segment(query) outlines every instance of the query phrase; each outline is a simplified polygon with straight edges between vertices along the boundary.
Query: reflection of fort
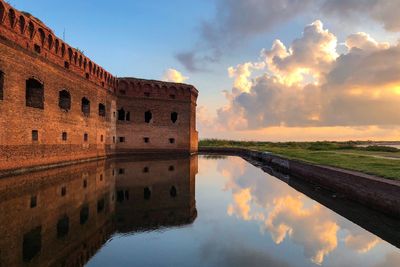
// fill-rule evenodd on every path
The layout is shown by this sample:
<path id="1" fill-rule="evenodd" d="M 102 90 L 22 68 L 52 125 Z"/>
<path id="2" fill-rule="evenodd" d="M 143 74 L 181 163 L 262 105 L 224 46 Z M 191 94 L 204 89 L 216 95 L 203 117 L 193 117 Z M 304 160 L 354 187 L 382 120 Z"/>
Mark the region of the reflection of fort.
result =
<path id="1" fill-rule="evenodd" d="M 149 230 L 159 227 L 175 226 L 192 223 L 197 215 L 195 204 L 195 176 L 197 172 L 197 157 L 170 160 L 100 161 L 7 178 L 0 180 L 0 266 L 81 266 L 86 263 L 115 231 L 122 232 L 141 230 Z"/>
<path id="2" fill-rule="evenodd" d="M 192 223 L 197 216 L 197 212 L 195 206 L 195 176 L 197 173 L 197 160 L 193 160 L 186 158 L 184 159 L 153 161 L 119 161 L 116 165 L 119 174 L 116 184 L 116 201 L 117 225 L 118 231 L 123 232 L 139 231 L 171 226 L 177 226 Z"/>

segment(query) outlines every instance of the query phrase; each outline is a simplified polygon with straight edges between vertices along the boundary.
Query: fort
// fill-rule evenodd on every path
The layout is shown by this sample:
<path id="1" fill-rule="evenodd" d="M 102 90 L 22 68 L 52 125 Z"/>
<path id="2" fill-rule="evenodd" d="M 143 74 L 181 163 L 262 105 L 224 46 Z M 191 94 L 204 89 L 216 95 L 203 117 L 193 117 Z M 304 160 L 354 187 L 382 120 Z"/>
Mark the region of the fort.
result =
<path id="1" fill-rule="evenodd" d="M 191 154 L 197 152 L 198 134 L 196 130 L 196 104 L 198 93 L 195 87 L 190 85 L 132 78 L 117 78 L 88 58 L 80 51 L 70 46 L 58 37 L 42 21 L 27 13 L 16 10 L 4 1 L 0 1 L 0 172 L 7 172 L 41 166 L 86 160 L 130 153 L 160 153 L 167 152 Z"/>

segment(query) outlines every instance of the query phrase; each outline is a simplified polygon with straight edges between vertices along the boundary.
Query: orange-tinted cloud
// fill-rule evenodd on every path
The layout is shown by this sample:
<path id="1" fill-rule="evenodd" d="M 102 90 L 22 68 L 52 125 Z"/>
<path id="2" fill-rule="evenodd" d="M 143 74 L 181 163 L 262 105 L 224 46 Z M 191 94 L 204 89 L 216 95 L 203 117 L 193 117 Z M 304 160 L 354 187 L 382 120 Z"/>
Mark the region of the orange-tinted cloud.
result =
<path id="1" fill-rule="evenodd" d="M 350 35 L 345 43 L 348 49 L 347 53 L 339 55 L 337 51 L 337 39 L 335 35 L 324 28 L 322 22 L 317 21 L 305 27 L 302 37 L 293 41 L 290 47 L 286 47 L 283 43 L 277 40 L 270 50 L 263 49 L 261 62 L 245 63 L 229 70 L 229 74 L 234 80 L 234 86 L 231 92 L 226 93 L 228 104 L 218 110 L 216 123 L 220 129 L 240 130 L 259 129 L 273 127 L 321 127 L 346 126 L 350 127 L 369 126 L 373 125 L 383 127 L 399 125 L 400 115 L 397 111 L 400 98 L 400 44 L 392 45 L 378 42 L 364 32 Z M 264 74 L 253 77 L 251 72 L 264 67 Z"/>

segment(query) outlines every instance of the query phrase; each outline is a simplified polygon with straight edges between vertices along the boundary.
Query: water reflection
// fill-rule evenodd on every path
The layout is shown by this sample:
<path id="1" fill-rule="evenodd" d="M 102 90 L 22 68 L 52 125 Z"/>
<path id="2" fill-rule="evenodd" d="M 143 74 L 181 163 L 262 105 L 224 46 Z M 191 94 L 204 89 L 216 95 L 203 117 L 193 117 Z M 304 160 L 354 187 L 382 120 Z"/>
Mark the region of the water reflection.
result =
<path id="1" fill-rule="evenodd" d="M 353 251 L 358 254 L 374 253 L 386 247 L 390 253 L 383 261 L 391 261 L 393 265 L 387 263 L 381 266 L 398 266 L 398 261 L 395 265 L 393 259 L 400 260 L 400 255 L 397 250 L 375 235 L 365 230 L 303 194 L 308 192 L 303 188 L 302 193 L 287 185 L 284 181 L 299 190 L 301 186 L 295 181 L 291 181 L 289 177 L 281 175 L 282 181 L 274 177 L 255 174 L 257 171 L 239 158 L 233 158 L 227 161 L 218 161 L 216 168 L 226 179 L 225 189 L 232 192 L 232 200 L 227 209 L 227 214 L 242 220 L 256 222 L 259 226 L 261 234 L 268 234 L 277 246 L 283 244 L 286 240 L 301 247 L 306 258 L 318 265 L 323 265 L 329 255 L 344 248 L 348 251 Z M 371 221 L 359 221 L 360 225 L 375 226 L 373 230 L 384 234 L 395 236 L 394 244 L 398 245 L 400 241 L 398 231 L 400 224 L 395 220 L 390 219 L 376 218 L 376 214 L 372 211 L 364 209 L 361 211 L 363 218 Z M 355 213 L 359 212 L 346 205 L 355 205 L 341 200 L 334 200 L 335 196 L 328 196 L 329 201 L 324 202 L 335 205 L 339 201 L 343 213 L 351 212 Z M 324 194 L 311 193 L 318 199 L 324 198 Z M 326 265 L 333 266 L 353 266 L 351 265 L 336 265 L 331 262 Z M 361 266 L 376 266 L 369 263 Z M 368 214 L 375 214 L 375 219 L 373 216 L 368 218 Z M 347 256 L 341 251 L 341 256 Z M 383 225 L 387 222 L 391 225 Z M 379 244 L 383 245 L 378 248 Z"/>
<path id="2" fill-rule="evenodd" d="M 116 232 L 124 233 L 154 230 L 164 227 L 179 226 L 192 223 L 197 215 L 195 204 L 195 176 L 197 172 L 197 157 L 190 158 L 160 159 L 132 158 L 129 160 L 101 161 L 6 178 L 0 180 L 0 266 L 83 266 L 104 244 Z"/>
<path id="3" fill-rule="evenodd" d="M 0 180 L 0 266 L 122 266 L 325 266 L 395 267 L 400 261 L 400 230 L 399 222 L 345 200 L 335 195 L 266 169 L 271 175 L 237 157 L 200 157 L 183 158 L 162 158 L 154 159 L 143 157 L 101 161 L 7 178 Z"/>
<path id="4" fill-rule="evenodd" d="M 116 184 L 117 203 L 116 206 L 117 228 L 119 232 L 125 233 L 141 231 L 146 231 L 165 227 L 178 226 L 192 223 L 197 215 L 195 204 L 195 176 L 197 172 L 197 158 L 183 159 L 156 161 L 141 161 L 119 160 L 116 167 L 124 170 L 123 174 L 119 175 Z"/>

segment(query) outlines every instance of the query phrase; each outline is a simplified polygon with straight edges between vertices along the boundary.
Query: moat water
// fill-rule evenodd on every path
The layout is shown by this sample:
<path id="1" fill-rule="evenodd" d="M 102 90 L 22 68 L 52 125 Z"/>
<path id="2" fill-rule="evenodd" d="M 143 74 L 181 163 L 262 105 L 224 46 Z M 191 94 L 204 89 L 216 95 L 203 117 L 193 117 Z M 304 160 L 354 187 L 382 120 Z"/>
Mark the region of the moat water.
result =
<path id="1" fill-rule="evenodd" d="M 135 158 L 93 162 L 74 166 L 0 179 L 0 266 L 193 266 L 326 266 L 394 267 L 400 264 L 400 222 L 353 203 L 348 202 L 339 195 L 313 187 L 277 173 L 273 176 L 237 157 L 222 157 L 200 156 L 188 158 Z"/>

